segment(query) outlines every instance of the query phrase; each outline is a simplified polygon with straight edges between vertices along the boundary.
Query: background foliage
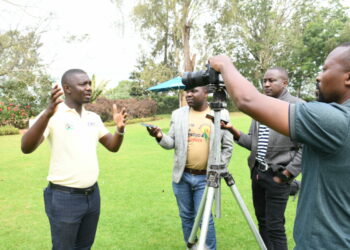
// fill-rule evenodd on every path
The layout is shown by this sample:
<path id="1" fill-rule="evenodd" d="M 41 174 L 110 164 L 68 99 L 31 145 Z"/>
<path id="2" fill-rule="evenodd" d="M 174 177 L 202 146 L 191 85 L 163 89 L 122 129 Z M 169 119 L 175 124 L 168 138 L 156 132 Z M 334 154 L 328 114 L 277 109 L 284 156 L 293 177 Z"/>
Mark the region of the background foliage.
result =
<path id="1" fill-rule="evenodd" d="M 139 57 L 131 76 L 111 89 L 107 89 L 107 81 L 96 82 L 96 76 L 92 75 L 93 85 L 93 101 L 100 97 L 113 101 L 130 99 L 130 109 L 135 109 L 133 116 L 138 117 L 170 112 L 179 106 L 175 96 L 182 98 L 184 94 L 171 92 L 154 94 L 146 91 L 147 88 L 180 75 L 183 71 L 202 70 L 209 56 L 222 53 L 228 54 L 242 74 L 261 89 L 261 78 L 268 67 L 279 66 L 286 68 L 290 76 L 289 88 L 292 93 L 306 100 L 314 99 L 315 78 L 327 54 L 337 45 L 349 40 L 350 24 L 349 11 L 340 0 L 293 0 L 289 1 L 279 0 L 222 0 L 218 1 L 184 0 L 138 0 L 135 4 L 131 14 L 136 27 L 147 43 L 147 48 L 140 49 Z M 29 27 L 25 29 L 0 30 L 0 102 L 21 107 L 29 105 L 28 116 L 37 115 L 47 104 L 52 81 L 40 59 L 41 33 L 37 27 Z M 142 106 L 136 105 L 136 101 L 148 103 L 151 110 L 147 113 Z M 113 0 L 119 10 L 123 0 Z M 2 119 L 9 116 L 0 110 Z M 229 110 L 236 110 L 229 101 Z M 155 100 L 155 105 L 150 103 L 150 99 Z"/>
<path id="2" fill-rule="evenodd" d="M 49 76 L 45 72 L 45 66 L 41 64 L 40 56 L 38 50 L 42 45 L 40 42 L 40 35 L 33 29 L 25 31 L 11 30 L 4 32 L 0 32 L 0 101 L 7 103 L 12 103 L 23 106 L 30 105 L 31 107 L 31 112 L 38 113 L 46 106 L 52 84 Z"/>
<path id="3" fill-rule="evenodd" d="M 193 0 L 181 1 L 172 0 L 166 1 L 142 0 L 134 9 L 134 19 L 144 37 L 153 47 L 148 54 L 143 52 L 137 70 L 138 75 L 145 83 L 155 84 L 165 80 L 155 77 L 156 81 L 146 77 L 140 77 L 144 70 L 150 72 L 146 65 L 161 63 L 165 66 L 169 59 L 181 57 L 183 61 L 173 60 L 178 72 L 197 70 L 202 70 L 209 56 L 224 53 L 230 56 L 241 73 L 260 89 L 262 85 L 261 79 L 266 70 L 271 67 L 278 66 L 285 67 L 290 74 L 290 91 L 294 94 L 307 100 L 314 99 L 315 79 L 327 54 L 335 47 L 341 43 L 349 40 L 350 23 L 349 18 L 349 11 L 339 0 L 331 1 L 296 0 L 287 1 L 281 0 L 237 0 L 205 1 L 204 5 L 198 8 L 198 2 Z M 180 20 L 186 19 L 186 10 L 190 16 L 185 24 L 190 33 L 186 34 L 186 27 L 181 30 L 176 29 L 183 27 Z M 164 75 L 168 75 L 168 70 L 160 68 L 153 69 L 159 76 L 163 70 Z M 190 55 L 180 54 L 175 46 L 179 46 Z M 191 54 L 186 38 L 193 46 L 195 53 Z M 148 15 L 150 9 L 157 10 L 157 15 Z M 182 63 L 191 65 L 194 67 L 182 67 Z M 195 68 L 196 52 L 198 60 L 198 66 Z M 177 72 L 173 70 L 173 75 L 167 79 L 177 76 Z M 179 6 L 172 11 L 169 6 Z M 208 17 L 203 20 L 202 15 Z"/>
<path id="4" fill-rule="evenodd" d="M 102 97 L 97 99 L 95 103 L 85 105 L 86 109 L 95 112 L 101 116 L 102 121 L 108 121 L 112 120 L 112 108 L 113 104 L 116 104 L 119 110 L 122 106 L 127 108 L 128 119 L 152 116 L 156 113 L 157 107 L 156 102 L 151 99 L 144 99 L 140 100 L 134 99 L 128 99 L 112 100 Z"/>
<path id="5" fill-rule="evenodd" d="M 349 36 L 344 36 L 350 25 L 347 9 L 342 6 L 339 1 L 322 1 L 302 0 L 283 1 L 279 0 L 227 0 L 221 5 L 217 6 L 217 17 L 215 22 L 206 25 L 207 42 L 210 46 L 213 54 L 225 53 L 231 56 L 240 72 L 258 87 L 262 87 L 262 77 L 267 69 L 274 66 L 280 66 L 286 68 L 290 76 L 290 88 L 291 92 L 305 99 L 309 99 L 314 96 L 315 84 L 315 79 L 325 58 L 331 50 L 341 43 L 349 40 Z"/>
<path id="6" fill-rule="evenodd" d="M 12 103 L 6 104 L 2 102 L 0 102 L 0 127 L 3 126 L 14 126 L 14 127 L 22 129 L 28 126 L 28 119 L 31 112 L 30 107 L 30 105 L 20 106 L 21 105 L 16 105 Z"/>
<path id="7" fill-rule="evenodd" d="M 14 135 L 19 134 L 19 129 L 12 126 L 6 125 L 4 126 L 0 126 L 0 136 L 7 135 Z"/>

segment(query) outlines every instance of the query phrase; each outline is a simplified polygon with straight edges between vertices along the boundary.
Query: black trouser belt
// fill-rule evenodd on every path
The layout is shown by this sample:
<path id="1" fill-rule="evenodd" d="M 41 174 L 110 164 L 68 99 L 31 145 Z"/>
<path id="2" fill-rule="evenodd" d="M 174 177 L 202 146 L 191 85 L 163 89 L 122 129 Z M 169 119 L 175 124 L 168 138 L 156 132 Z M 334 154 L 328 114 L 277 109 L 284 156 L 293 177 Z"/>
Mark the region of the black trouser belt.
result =
<path id="1" fill-rule="evenodd" d="M 266 165 L 261 163 L 256 160 L 255 162 L 255 166 L 259 171 L 264 172 L 270 169 L 271 169 L 266 163 Z"/>
<path id="2" fill-rule="evenodd" d="M 185 172 L 195 175 L 206 175 L 206 170 L 199 170 L 195 169 L 185 168 L 184 171 Z"/>
<path id="3" fill-rule="evenodd" d="M 76 188 L 59 185 L 49 182 L 49 185 L 51 189 L 54 189 L 66 192 L 68 192 L 72 194 L 80 194 L 89 195 L 93 193 L 95 189 L 97 184 L 96 183 L 92 186 L 87 188 Z"/>

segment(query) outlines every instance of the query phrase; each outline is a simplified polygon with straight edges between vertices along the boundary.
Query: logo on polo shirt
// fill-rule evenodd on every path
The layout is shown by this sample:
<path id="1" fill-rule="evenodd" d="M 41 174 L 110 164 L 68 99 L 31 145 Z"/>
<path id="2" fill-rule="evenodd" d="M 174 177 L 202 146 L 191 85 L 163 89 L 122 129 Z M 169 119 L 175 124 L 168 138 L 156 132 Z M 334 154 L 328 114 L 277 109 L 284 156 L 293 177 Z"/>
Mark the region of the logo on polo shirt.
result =
<path id="1" fill-rule="evenodd" d="M 68 130 L 72 130 L 74 128 L 73 124 L 69 123 L 66 123 L 65 125 L 65 129 Z"/>
<path id="2" fill-rule="evenodd" d="M 87 124 L 88 127 L 93 127 L 98 125 L 94 122 L 92 120 L 91 122 L 90 120 Z"/>

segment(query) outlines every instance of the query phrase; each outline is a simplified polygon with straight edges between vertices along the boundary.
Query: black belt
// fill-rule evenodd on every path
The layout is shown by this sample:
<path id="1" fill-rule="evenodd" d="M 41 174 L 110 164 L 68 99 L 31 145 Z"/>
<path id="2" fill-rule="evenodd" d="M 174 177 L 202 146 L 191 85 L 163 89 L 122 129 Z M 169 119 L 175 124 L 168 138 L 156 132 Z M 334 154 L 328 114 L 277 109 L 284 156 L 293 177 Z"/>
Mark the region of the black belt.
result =
<path id="1" fill-rule="evenodd" d="M 254 165 L 258 170 L 262 172 L 266 172 L 267 170 L 271 169 L 268 164 L 264 163 L 262 163 L 256 160 L 255 163 L 255 165 Z"/>
<path id="2" fill-rule="evenodd" d="M 206 170 L 199 170 L 195 169 L 185 168 L 184 171 L 185 172 L 195 175 L 206 175 Z"/>
<path id="3" fill-rule="evenodd" d="M 97 184 L 96 182 L 93 186 L 86 188 L 76 188 L 59 185 L 49 182 L 49 187 L 52 189 L 60 190 L 61 191 L 68 192 L 72 194 L 80 194 L 89 195 L 93 193 L 97 186 Z"/>

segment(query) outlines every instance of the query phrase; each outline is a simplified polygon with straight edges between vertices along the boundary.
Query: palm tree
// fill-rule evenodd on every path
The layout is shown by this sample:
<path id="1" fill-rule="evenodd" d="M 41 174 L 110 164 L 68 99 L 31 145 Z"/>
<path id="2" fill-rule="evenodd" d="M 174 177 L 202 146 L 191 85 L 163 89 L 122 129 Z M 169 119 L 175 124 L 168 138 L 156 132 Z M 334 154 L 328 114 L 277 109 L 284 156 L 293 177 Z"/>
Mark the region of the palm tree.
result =
<path id="1" fill-rule="evenodd" d="M 91 81 L 92 83 L 91 87 L 92 89 L 92 93 L 90 101 L 92 103 L 96 101 L 96 99 L 106 91 L 106 87 L 109 82 L 110 81 L 101 80 L 97 85 L 96 78 L 96 77 L 93 73 Z"/>

